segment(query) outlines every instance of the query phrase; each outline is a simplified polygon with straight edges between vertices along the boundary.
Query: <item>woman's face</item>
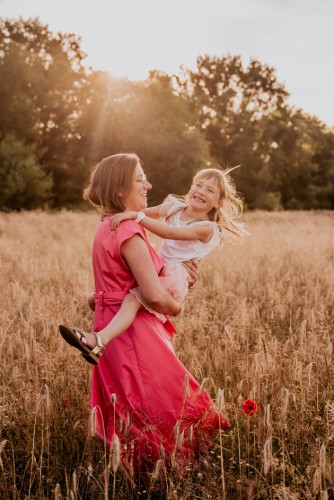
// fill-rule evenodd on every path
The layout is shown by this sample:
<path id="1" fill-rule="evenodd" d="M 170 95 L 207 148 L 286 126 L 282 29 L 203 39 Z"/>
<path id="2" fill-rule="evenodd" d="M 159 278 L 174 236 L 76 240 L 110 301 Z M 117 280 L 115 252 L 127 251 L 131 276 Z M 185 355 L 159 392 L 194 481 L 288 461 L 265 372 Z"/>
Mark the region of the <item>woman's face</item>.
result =
<path id="1" fill-rule="evenodd" d="M 147 207 L 147 191 L 151 189 L 152 185 L 147 181 L 145 174 L 139 162 L 136 167 L 134 175 L 134 179 L 131 191 L 127 197 L 124 201 L 125 206 L 125 210 L 138 211 L 142 210 Z"/>

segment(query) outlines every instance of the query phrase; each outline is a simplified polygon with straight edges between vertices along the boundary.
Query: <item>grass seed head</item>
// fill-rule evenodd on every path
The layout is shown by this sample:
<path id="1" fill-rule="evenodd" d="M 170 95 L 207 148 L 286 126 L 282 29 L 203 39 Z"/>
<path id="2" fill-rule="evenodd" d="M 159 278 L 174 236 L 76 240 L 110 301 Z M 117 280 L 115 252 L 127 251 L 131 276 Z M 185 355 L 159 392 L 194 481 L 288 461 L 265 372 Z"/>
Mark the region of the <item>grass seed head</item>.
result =
<path id="1" fill-rule="evenodd" d="M 118 468 L 120 463 L 121 457 L 120 441 L 118 435 L 114 433 L 113 437 L 112 448 L 112 466 L 113 472 L 116 472 Z"/>

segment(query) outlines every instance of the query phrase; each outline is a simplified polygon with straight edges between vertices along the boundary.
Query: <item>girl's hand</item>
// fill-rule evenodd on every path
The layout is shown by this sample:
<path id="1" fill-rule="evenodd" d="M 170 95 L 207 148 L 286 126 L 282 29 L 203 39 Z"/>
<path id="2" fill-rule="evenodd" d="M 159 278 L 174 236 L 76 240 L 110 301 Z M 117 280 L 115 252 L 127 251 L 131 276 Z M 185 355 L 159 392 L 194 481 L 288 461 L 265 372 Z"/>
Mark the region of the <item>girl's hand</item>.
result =
<path id="1" fill-rule="evenodd" d="M 186 261 L 181 264 L 186 268 L 186 269 L 188 273 L 188 277 L 189 289 L 194 288 L 195 284 L 197 281 L 199 277 L 199 261 L 192 259 L 193 260 Z"/>
<path id="2" fill-rule="evenodd" d="M 116 229 L 122 221 L 127 220 L 134 220 L 136 219 L 138 214 L 134 211 L 126 211 L 124 212 L 118 213 L 110 217 L 110 225 L 111 229 Z"/>

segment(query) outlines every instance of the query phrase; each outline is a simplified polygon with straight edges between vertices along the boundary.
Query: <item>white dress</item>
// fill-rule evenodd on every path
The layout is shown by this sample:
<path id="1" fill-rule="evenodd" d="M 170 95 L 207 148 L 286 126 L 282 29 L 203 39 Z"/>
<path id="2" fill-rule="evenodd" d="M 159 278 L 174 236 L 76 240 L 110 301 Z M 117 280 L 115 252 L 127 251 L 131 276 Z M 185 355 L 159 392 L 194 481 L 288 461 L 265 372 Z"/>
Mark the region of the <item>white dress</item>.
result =
<path id="1" fill-rule="evenodd" d="M 203 243 L 198 240 L 186 240 L 188 241 L 164 239 L 157 253 L 165 260 L 165 265 L 163 271 L 159 276 L 161 283 L 165 289 L 169 291 L 175 300 L 181 303 L 184 301 L 188 291 L 188 274 L 182 263 L 188 260 L 195 259 L 200 261 L 219 245 L 221 238 L 221 233 L 216 223 L 210 220 L 192 221 L 198 225 L 211 225 L 212 229 L 212 236 L 208 243 Z M 185 227 L 189 226 L 189 221 L 184 221 L 180 218 L 183 211 L 178 209 L 184 208 L 185 204 L 179 201 L 170 194 L 162 205 L 160 212 L 160 218 L 164 220 L 168 225 L 175 227 Z M 141 304 L 163 322 L 166 322 L 167 316 L 157 312 L 148 306 L 143 297 L 138 287 L 130 290 Z"/>

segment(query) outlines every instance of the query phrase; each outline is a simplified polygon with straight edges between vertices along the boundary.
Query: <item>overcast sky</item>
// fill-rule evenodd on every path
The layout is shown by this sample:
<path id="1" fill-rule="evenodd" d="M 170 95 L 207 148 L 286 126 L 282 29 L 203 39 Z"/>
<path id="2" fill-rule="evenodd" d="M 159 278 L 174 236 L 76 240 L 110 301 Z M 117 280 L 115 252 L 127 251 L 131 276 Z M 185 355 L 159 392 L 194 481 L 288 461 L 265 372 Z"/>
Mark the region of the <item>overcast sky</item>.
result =
<path id="1" fill-rule="evenodd" d="M 0 0 L 0 16 L 5 17 L 39 17 L 42 22 L 48 24 L 51 30 L 74 33 L 82 38 L 82 48 L 88 55 L 87 64 L 98 70 L 107 70 L 114 76 L 127 76 L 131 79 L 145 79 L 150 69 L 159 69 L 171 73 L 177 73 L 181 64 L 190 68 L 195 66 L 196 56 L 206 54 L 220 56 L 227 55 L 241 55 L 246 63 L 252 57 L 275 67 L 279 80 L 285 83 L 287 89 L 291 94 L 290 103 L 302 108 L 308 113 L 316 115 L 329 125 L 334 127 L 334 0 L 93 0 Z"/>

